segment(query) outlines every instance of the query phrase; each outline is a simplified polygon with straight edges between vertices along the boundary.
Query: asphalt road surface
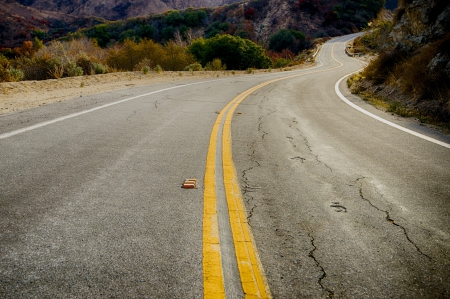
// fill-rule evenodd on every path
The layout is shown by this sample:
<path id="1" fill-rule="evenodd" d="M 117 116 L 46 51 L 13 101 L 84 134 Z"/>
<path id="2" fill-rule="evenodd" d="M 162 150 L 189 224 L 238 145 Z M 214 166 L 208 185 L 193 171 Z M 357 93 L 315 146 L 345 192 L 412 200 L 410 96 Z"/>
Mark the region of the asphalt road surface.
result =
<path id="1" fill-rule="evenodd" d="M 344 79 L 338 86 L 345 97 L 372 114 L 421 134 L 416 136 L 373 118 L 346 103 L 336 94 L 335 85 L 344 76 L 361 68 L 363 63 L 344 55 L 345 41 L 355 36 L 346 36 L 326 43 L 317 57 L 317 67 L 305 70 L 236 77 L 221 77 L 203 82 L 188 80 L 120 90 L 0 116 L 0 298 L 220 298 L 241 298 L 245 295 L 280 298 L 450 298 L 450 139 L 415 123 L 376 110 L 348 93 Z M 182 189 L 181 185 L 185 178 L 198 178 L 197 189 Z M 231 208 L 231 197 L 235 199 L 236 208 Z M 236 228 L 242 229 L 242 238 Z"/>

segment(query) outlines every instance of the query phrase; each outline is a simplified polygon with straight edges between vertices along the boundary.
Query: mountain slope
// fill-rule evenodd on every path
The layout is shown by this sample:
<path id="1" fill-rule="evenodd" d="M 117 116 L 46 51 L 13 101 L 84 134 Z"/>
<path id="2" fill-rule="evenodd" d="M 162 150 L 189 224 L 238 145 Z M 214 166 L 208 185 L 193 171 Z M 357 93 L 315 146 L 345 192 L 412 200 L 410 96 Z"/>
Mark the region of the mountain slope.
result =
<path id="1" fill-rule="evenodd" d="M 399 8 L 395 11 L 394 23 L 385 25 L 383 31 L 382 38 L 375 44 L 379 51 L 378 57 L 368 66 L 363 74 L 368 80 L 362 82 L 364 90 L 375 90 L 375 95 L 387 100 L 394 111 L 406 116 L 415 116 L 424 121 L 441 122 L 450 128 L 450 3 L 446 0 L 420 0 L 410 1 L 404 0 L 399 2 Z M 375 39 L 372 32 L 357 41 L 363 44 L 368 44 Z"/>
<path id="2" fill-rule="evenodd" d="M 45 9 L 53 11 L 58 11 L 80 17 L 96 16 L 109 20 L 125 19 L 138 16 L 143 16 L 156 13 L 161 13 L 173 9 L 185 9 L 189 7 L 213 7 L 236 2 L 236 0 L 76 0 L 72 1 L 68 0 L 17 0 L 22 4 L 38 9 Z"/>
<path id="3" fill-rule="evenodd" d="M 91 22 L 61 12 L 55 11 L 40 10 L 18 4 L 14 1 L 4 1 L 0 7 L 0 48 L 5 47 L 20 46 L 24 40 L 30 40 L 40 32 L 46 32 L 54 38 L 65 35 L 68 31 L 69 26 L 74 30 L 79 27 L 74 25 L 75 23 L 86 26 L 92 26 L 96 22 Z"/>

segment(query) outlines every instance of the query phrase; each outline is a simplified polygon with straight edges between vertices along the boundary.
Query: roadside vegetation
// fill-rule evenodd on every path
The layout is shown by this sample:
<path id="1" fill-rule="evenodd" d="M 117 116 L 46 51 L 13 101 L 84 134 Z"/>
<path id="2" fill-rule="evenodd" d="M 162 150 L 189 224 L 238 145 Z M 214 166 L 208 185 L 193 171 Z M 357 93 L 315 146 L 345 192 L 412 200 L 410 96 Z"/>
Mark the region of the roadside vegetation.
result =
<path id="1" fill-rule="evenodd" d="M 292 1 L 290 9 L 292 16 L 287 16 L 299 21 L 307 15 L 319 22 L 319 28 L 315 33 L 304 34 L 296 24 L 276 30 L 260 27 L 256 28 L 255 24 L 269 18 L 274 28 L 278 21 L 275 17 L 271 18 L 269 0 L 257 0 L 244 3 L 239 3 L 213 8 L 174 10 L 160 14 L 114 21 L 108 21 L 95 18 L 94 26 L 69 33 L 62 37 L 47 30 L 38 28 L 37 23 L 29 24 L 30 31 L 25 35 L 28 39 L 20 47 L 10 48 L 0 48 L 0 82 L 28 80 L 40 80 L 123 71 L 169 71 L 221 69 L 238 70 L 291 67 L 309 60 L 315 44 L 328 37 L 357 31 L 365 27 L 383 6 L 384 0 L 371 1 L 367 0 L 304 0 Z M 263 30 L 273 33 L 261 40 Z"/>
<path id="2" fill-rule="evenodd" d="M 387 111 L 405 117 L 415 117 L 421 122 L 440 126 L 450 132 L 450 77 L 444 65 L 440 65 L 442 58 L 450 57 L 450 34 L 446 34 L 444 37 L 432 40 L 424 45 L 414 48 L 391 45 L 389 38 L 394 26 L 399 20 L 403 9 L 399 9 L 395 12 L 393 20 L 378 20 L 366 34 L 355 40 L 353 47 L 354 51 L 374 56 L 362 73 L 351 76 L 347 83 L 353 93 L 361 95 L 362 98 Z"/>

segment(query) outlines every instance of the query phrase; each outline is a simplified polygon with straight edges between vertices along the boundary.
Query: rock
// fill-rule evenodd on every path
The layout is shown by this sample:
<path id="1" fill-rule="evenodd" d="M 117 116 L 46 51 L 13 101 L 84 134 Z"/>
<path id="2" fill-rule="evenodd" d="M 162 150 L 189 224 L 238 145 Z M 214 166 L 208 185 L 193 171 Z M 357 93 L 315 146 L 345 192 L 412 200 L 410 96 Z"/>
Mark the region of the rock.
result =
<path id="1" fill-rule="evenodd" d="M 443 37 L 449 32 L 450 26 L 450 2 L 446 3 L 442 1 L 432 1 L 431 6 L 429 0 L 416 0 L 398 9 L 405 10 L 400 19 L 395 25 L 389 35 L 389 47 L 404 50 L 410 52 L 414 51 L 432 40 L 435 40 Z"/>

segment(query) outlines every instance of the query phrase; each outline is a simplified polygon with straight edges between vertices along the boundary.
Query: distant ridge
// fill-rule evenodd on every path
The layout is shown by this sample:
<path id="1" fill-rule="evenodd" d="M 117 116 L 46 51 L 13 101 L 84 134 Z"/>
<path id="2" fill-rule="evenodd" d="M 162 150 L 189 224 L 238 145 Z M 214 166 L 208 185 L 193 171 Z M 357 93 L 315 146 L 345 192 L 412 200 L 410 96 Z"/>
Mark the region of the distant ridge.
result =
<path id="1" fill-rule="evenodd" d="M 115 20 L 160 13 L 170 10 L 177 9 L 185 9 L 191 7 L 197 8 L 204 7 L 215 7 L 242 1 L 230 0 L 72 0 L 17 0 L 17 2 L 23 5 L 42 10 L 56 11 L 79 17 L 90 17 L 94 16 L 103 18 L 107 20 Z"/>

